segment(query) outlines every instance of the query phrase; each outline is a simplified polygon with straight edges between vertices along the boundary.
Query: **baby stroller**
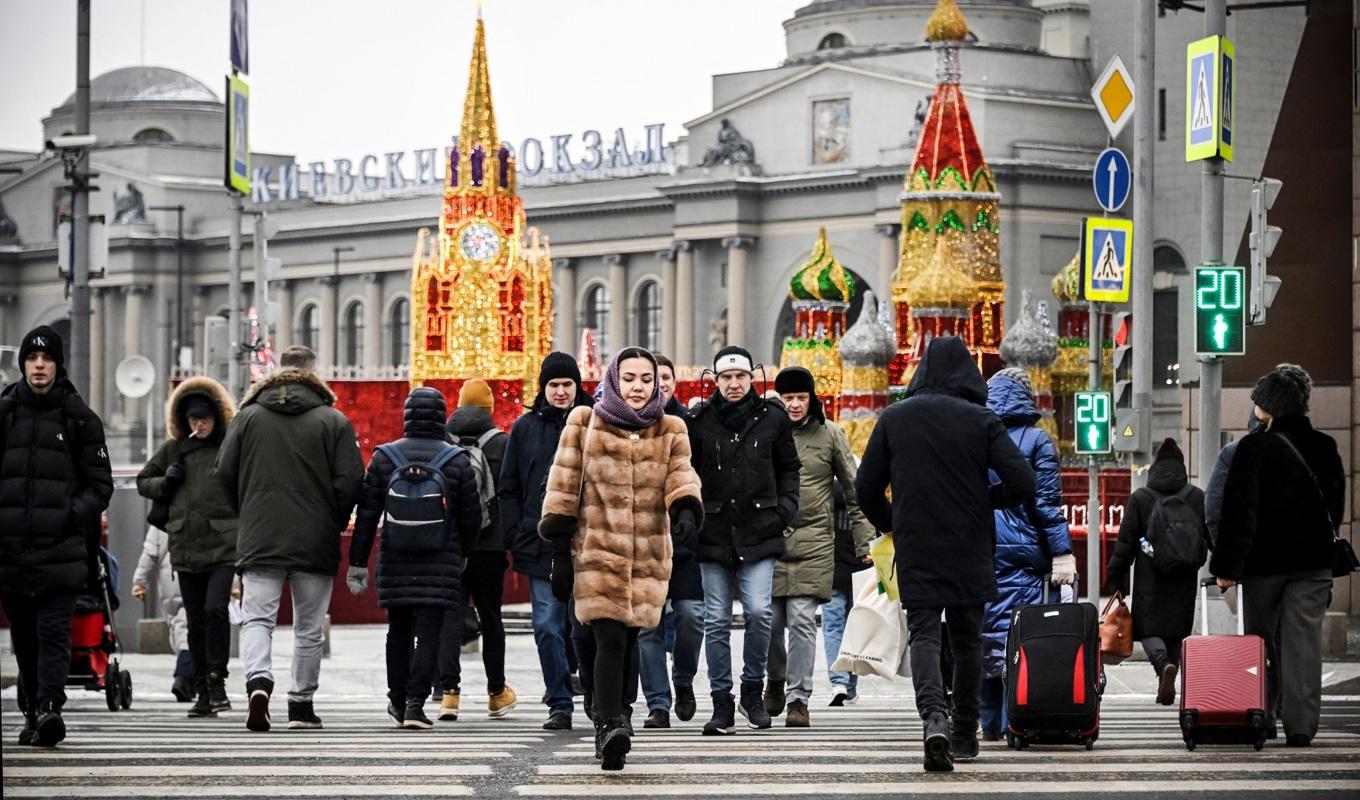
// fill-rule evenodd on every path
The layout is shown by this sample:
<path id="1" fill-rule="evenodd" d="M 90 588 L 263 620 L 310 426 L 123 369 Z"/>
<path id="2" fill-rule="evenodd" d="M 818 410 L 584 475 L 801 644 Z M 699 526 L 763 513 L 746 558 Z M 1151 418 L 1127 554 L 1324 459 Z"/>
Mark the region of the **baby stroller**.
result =
<path id="1" fill-rule="evenodd" d="M 116 591 L 118 569 L 117 562 L 108 550 L 101 547 L 98 567 L 100 571 L 99 594 L 85 593 L 78 597 L 71 625 L 71 664 L 66 684 L 105 693 L 107 706 L 111 712 L 130 708 L 133 694 L 131 674 L 120 669 L 117 655 L 122 653 L 121 644 L 117 636 L 113 613 L 119 607 Z M 20 711 L 27 712 L 26 694 L 20 683 L 18 698 Z"/>

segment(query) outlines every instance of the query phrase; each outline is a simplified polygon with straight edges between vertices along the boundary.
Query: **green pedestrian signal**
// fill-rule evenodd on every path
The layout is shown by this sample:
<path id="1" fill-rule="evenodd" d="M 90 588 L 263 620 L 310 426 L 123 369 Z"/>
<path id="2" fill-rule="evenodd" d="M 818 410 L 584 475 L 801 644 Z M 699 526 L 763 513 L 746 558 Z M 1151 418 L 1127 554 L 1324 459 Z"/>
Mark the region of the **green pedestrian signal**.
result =
<path id="1" fill-rule="evenodd" d="M 1245 353 L 1246 304 L 1245 299 L 1245 269 L 1237 266 L 1205 265 L 1195 269 L 1195 287 L 1196 351 L 1197 355 L 1241 355 Z"/>
<path id="2" fill-rule="evenodd" d="M 1111 431 L 1112 411 L 1111 393 L 1101 391 L 1080 391 L 1075 394 L 1075 426 L 1074 449 L 1077 454 L 1089 455 L 1110 453 L 1112 449 Z"/>

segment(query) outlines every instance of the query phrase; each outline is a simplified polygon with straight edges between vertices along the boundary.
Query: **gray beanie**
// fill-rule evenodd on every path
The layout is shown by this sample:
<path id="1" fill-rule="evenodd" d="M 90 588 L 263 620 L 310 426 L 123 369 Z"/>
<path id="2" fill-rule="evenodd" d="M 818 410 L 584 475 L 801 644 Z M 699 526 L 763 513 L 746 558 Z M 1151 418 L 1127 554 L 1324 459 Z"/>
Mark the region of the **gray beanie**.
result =
<path id="1" fill-rule="evenodd" d="M 1031 395 L 1033 395 L 1033 390 L 1030 378 L 1028 373 L 1025 369 L 1017 367 L 1006 367 L 994 374 L 988 382 L 990 386 L 992 381 L 999 379 L 1006 379 L 1019 384 Z"/>

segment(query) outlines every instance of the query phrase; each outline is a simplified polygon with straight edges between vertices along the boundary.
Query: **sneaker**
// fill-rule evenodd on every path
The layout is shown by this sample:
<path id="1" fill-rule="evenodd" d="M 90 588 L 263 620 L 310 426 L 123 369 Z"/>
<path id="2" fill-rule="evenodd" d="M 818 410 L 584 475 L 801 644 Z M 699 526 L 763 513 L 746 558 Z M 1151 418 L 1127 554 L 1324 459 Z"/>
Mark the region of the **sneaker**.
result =
<path id="1" fill-rule="evenodd" d="M 172 694 L 175 698 L 177 702 L 192 702 L 196 695 L 193 682 L 188 676 L 181 675 L 175 677 L 172 683 Z"/>
<path id="2" fill-rule="evenodd" d="M 951 740 L 948 720 L 943 714 L 937 713 L 931 715 L 924 723 L 924 769 L 929 772 L 947 772 L 953 770 L 953 760 L 951 752 Z"/>
<path id="3" fill-rule="evenodd" d="M 1176 681 L 1178 670 L 1177 664 L 1169 663 L 1163 667 L 1160 678 L 1156 698 L 1157 703 L 1166 706 L 1174 704 L 1176 696 Z"/>
<path id="4" fill-rule="evenodd" d="M 405 708 L 404 704 L 399 706 L 390 699 L 387 705 L 386 713 L 394 722 L 394 727 L 400 728 L 402 725 Z"/>
<path id="5" fill-rule="evenodd" d="M 608 721 L 605 725 L 602 741 L 600 746 L 602 770 L 611 771 L 622 770 L 625 764 L 627 754 L 631 748 L 631 736 L 621 718 L 615 718 Z"/>
<path id="6" fill-rule="evenodd" d="M 196 687 L 195 701 L 187 713 L 187 718 L 207 718 L 216 717 L 217 714 L 212 705 L 210 692 L 206 681 L 197 681 Z"/>
<path id="7" fill-rule="evenodd" d="M 794 700 L 788 704 L 787 713 L 785 717 L 785 723 L 786 727 L 795 728 L 805 728 L 810 727 L 810 716 L 808 707 L 806 702 L 798 700 Z"/>
<path id="8" fill-rule="evenodd" d="M 678 686 L 674 686 L 675 698 L 673 709 L 677 718 L 681 721 L 687 722 L 693 718 L 697 711 L 697 701 L 692 686 Z"/>
<path id="9" fill-rule="evenodd" d="M 772 717 L 781 715 L 784 711 L 786 703 L 785 685 L 783 681 L 770 680 L 765 690 L 763 702 L 765 711 Z"/>
<path id="10" fill-rule="evenodd" d="M 847 688 L 837 685 L 833 685 L 833 696 L 827 707 L 842 707 L 851 702 Z"/>
<path id="11" fill-rule="evenodd" d="M 517 706 L 517 696 L 512 688 L 507 685 L 500 692 L 488 697 L 488 716 L 492 718 L 504 718 Z"/>
<path id="12" fill-rule="evenodd" d="M 34 732 L 32 744 L 41 747 L 53 747 L 64 739 L 66 735 L 66 728 L 59 709 L 49 700 L 41 704 L 34 723 Z"/>
<path id="13" fill-rule="evenodd" d="M 702 731 L 702 735 L 728 735 L 733 734 L 735 729 L 734 708 L 734 697 L 729 693 L 719 692 L 712 694 L 713 706 L 713 715 L 711 720 L 705 724 Z"/>
<path id="14" fill-rule="evenodd" d="M 289 729 L 319 729 L 323 727 L 321 719 L 315 714 L 312 701 L 293 701 L 288 701 Z"/>
<path id="15" fill-rule="evenodd" d="M 652 711 L 644 722 L 644 729 L 665 729 L 670 728 L 669 713 L 666 709 L 659 708 Z"/>
<path id="16" fill-rule="evenodd" d="M 442 721 L 455 721 L 458 719 L 460 704 L 460 693 L 457 691 L 444 691 L 442 697 L 438 719 Z"/>
<path id="17" fill-rule="evenodd" d="M 246 689 L 248 697 L 248 702 L 246 726 L 251 731 L 261 732 L 270 731 L 269 703 L 273 687 L 273 681 L 262 678 L 255 678 L 247 681 Z"/>
<path id="18" fill-rule="evenodd" d="M 975 726 L 972 731 L 954 730 L 950 738 L 950 748 L 952 757 L 955 762 L 969 762 L 974 760 L 979 756 L 980 748 Z"/>
<path id="19" fill-rule="evenodd" d="M 209 702 L 214 713 L 231 710 L 232 706 L 225 687 L 225 680 L 223 676 L 215 672 L 208 675 L 207 685 Z"/>
<path id="20" fill-rule="evenodd" d="M 743 683 L 738 711 L 748 719 L 748 728 L 760 730 L 771 728 L 772 720 L 764 705 L 761 682 Z"/>
<path id="21" fill-rule="evenodd" d="M 433 729 L 433 724 L 423 712 L 424 698 L 406 698 L 403 716 L 400 727 L 405 729 L 428 730 Z"/>
<path id="22" fill-rule="evenodd" d="M 572 720 L 569 715 L 561 713 L 553 713 L 542 726 L 542 730 L 553 731 L 567 731 L 572 730 Z"/>

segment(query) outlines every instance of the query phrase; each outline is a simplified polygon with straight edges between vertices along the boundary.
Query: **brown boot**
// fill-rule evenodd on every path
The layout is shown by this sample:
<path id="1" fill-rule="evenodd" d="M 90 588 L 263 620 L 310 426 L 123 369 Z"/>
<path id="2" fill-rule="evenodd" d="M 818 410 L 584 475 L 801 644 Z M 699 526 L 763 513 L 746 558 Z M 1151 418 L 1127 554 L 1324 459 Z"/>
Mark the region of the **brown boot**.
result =
<path id="1" fill-rule="evenodd" d="M 788 703 L 787 710 L 785 715 L 786 727 L 795 728 L 805 728 L 810 727 L 810 716 L 808 707 L 805 701 L 795 700 Z"/>

